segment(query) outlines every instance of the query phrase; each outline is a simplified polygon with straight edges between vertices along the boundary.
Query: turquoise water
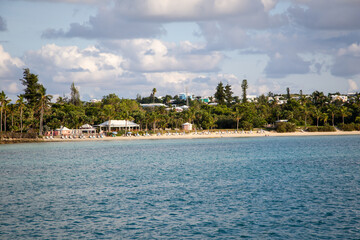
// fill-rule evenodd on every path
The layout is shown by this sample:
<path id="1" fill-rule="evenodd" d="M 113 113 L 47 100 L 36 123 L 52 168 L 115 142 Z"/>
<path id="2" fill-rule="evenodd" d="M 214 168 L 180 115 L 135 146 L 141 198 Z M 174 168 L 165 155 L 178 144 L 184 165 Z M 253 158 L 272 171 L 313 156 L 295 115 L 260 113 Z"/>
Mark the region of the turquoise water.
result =
<path id="1" fill-rule="evenodd" d="M 232 138 L 226 139 L 121 141 L 0 145 L 0 239 L 34 238 L 39 239 L 95 239 L 239 239 L 243 238 L 262 239 L 360 239 L 360 136 L 326 137 Z"/>

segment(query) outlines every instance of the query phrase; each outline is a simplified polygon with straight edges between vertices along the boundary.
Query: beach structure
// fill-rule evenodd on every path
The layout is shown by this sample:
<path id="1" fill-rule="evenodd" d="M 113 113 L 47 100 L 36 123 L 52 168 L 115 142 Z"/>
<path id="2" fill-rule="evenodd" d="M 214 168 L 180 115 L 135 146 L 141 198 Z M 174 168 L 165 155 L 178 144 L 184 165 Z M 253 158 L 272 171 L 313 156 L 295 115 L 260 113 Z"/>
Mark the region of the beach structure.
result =
<path id="1" fill-rule="evenodd" d="M 183 124 L 182 125 L 183 130 L 187 131 L 191 131 L 192 129 L 192 124 L 187 122 Z"/>
<path id="2" fill-rule="evenodd" d="M 160 103 L 150 103 L 148 104 L 139 104 L 144 108 L 159 107 L 168 107 L 167 105 Z"/>
<path id="3" fill-rule="evenodd" d="M 107 130 L 109 129 L 109 121 L 110 123 L 110 131 L 114 131 L 129 130 L 138 130 L 140 129 L 140 125 L 135 123 L 131 121 L 125 120 L 111 120 L 102 123 L 98 125 L 96 125 L 100 127 L 100 131 L 101 133 L 102 129 Z"/>
<path id="4" fill-rule="evenodd" d="M 66 127 L 62 126 L 59 128 L 55 129 L 54 134 L 54 136 L 57 136 L 62 135 L 67 136 L 71 134 L 71 130 Z"/>
<path id="5" fill-rule="evenodd" d="M 89 124 L 85 124 L 81 126 L 80 129 L 82 134 L 96 134 L 96 129 L 92 126 Z"/>

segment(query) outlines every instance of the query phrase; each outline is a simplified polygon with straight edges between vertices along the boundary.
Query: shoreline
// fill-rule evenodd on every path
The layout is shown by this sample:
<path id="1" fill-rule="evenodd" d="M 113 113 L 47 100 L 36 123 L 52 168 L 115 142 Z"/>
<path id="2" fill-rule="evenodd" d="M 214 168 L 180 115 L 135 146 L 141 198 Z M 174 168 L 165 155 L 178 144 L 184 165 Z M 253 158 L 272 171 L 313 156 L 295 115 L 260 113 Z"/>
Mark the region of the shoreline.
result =
<path id="1" fill-rule="evenodd" d="M 265 131 L 262 133 L 255 133 L 257 132 L 249 133 L 250 132 L 242 133 L 213 133 L 209 134 L 197 133 L 191 133 L 183 135 L 164 135 L 156 136 L 158 135 L 144 136 L 129 136 L 131 137 L 123 136 L 96 138 L 74 139 L 63 139 L 59 138 L 49 139 L 42 138 L 34 139 L 4 139 L 0 141 L 1 144 L 29 143 L 33 143 L 60 142 L 70 142 L 93 141 L 113 141 L 146 140 L 156 140 L 179 139 L 200 139 L 223 138 L 238 138 L 261 137 L 278 137 L 305 136 L 332 136 L 355 135 L 360 135 L 360 131 L 347 131 L 325 132 L 299 132 L 281 133 Z"/>

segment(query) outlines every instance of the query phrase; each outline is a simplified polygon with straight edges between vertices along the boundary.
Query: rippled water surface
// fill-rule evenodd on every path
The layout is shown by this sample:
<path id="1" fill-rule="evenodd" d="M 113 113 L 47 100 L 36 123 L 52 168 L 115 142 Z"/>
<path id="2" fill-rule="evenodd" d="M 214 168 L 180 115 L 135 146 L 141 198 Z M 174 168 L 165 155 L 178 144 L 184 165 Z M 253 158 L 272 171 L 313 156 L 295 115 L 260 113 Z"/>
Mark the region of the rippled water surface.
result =
<path id="1" fill-rule="evenodd" d="M 115 239 L 239 239 L 244 238 L 267 239 L 360 239 L 360 136 L 338 136 L 334 137 L 296 137 L 183 140 L 121 141 L 0 145 L 0 239 L 34 238 L 39 239 L 57 238 L 62 239 Z"/>

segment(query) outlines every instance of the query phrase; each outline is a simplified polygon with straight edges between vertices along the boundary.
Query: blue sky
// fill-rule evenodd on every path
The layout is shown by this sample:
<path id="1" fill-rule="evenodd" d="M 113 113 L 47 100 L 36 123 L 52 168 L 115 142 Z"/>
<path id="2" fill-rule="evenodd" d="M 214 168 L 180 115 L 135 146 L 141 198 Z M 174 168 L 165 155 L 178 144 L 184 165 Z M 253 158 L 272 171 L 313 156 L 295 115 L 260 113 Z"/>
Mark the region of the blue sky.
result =
<path id="1" fill-rule="evenodd" d="M 248 93 L 254 95 L 266 94 L 270 91 L 276 93 L 285 93 L 288 86 L 293 94 L 298 92 L 311 93 L 315 91 L 348 93 L 360 91 L 360 1 L 353 0 L 162 0 L 0 0 L 0 89 L 13 99 L 24 90 L 19 80 L 22 76 L 23 68 L 28 68 L 37 75 L 47 89 L 47 93 L 56 97 L 69 94 L 72 81 L 79 88 L 82 99 L 100 98 L 112 92 L 124 98 L 135 98 L 137 93 L 147 97 L 155 86 L 159 95 L 169 94 L 174 95 L 186 90 L 200 96 L 209 96 L 214 94 L 217 83 L 221 81 L 232 85 L 235 95 L 241 95 L 241 81 L 246 78 L 249 84 Z"/>

